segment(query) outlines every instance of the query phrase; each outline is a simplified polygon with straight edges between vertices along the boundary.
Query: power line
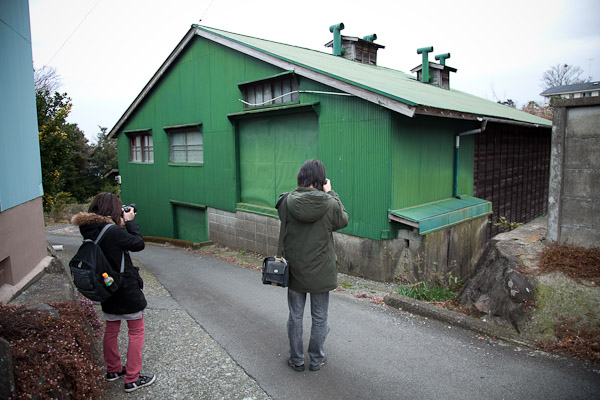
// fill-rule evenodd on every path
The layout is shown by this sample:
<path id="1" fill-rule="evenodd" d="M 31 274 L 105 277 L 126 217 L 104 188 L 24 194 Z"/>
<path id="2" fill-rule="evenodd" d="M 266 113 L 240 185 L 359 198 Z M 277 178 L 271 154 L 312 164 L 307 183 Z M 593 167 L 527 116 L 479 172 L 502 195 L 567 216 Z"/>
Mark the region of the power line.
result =
<path id="1" fill-rule="evenodd" d="M 59 48 L 45 65 L 49 65 L 50 63 L 55 57 L 63 48 L 86 19 L 96 7 L 102 0 L 97 0 L 96 2 L 75 28 Z"/>
<path id="2" fill-rule="evenodd" d="M 211 7 L 214 1 L 215 0 L 211 0 L 209 4 L 202 15 L 199 21 L 200 23 L 203 20 L 210 7 Z"/>

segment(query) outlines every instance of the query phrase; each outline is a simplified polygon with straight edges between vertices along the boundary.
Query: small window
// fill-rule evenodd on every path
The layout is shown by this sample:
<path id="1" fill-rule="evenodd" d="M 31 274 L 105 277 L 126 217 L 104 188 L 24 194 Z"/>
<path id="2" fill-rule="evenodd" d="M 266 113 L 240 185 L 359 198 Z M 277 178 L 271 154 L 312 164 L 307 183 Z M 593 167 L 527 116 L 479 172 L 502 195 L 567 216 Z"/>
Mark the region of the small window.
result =
<path id="1" fill-rule="evenodd" d="M 152 136 L 147 132 L 142 132 L 138 133 L 132 133 L 128 134 L 130 141 L 130 161 L 135 162 L 152 163 L 154 162 L 153 153 L 153 143 Z"/>
<path id="2" fill-rule="evenodd" d="M 169 131 L 170 143 L 170 161 L 178 163 L 203 163 L 203 135 L 199 128 L 195 127 L 193 128 L 178 129 Z"/>
<path id="3" fill-rule="evenodd" d="M 264 106 L 275 105 L 292 102 L 298 102 L 300 98 L 298 83 L 292 74 L 288 74 L 274 78 L 246 84 L 241 88 L 245 99 L 245 107 L 250 108 Z"/>

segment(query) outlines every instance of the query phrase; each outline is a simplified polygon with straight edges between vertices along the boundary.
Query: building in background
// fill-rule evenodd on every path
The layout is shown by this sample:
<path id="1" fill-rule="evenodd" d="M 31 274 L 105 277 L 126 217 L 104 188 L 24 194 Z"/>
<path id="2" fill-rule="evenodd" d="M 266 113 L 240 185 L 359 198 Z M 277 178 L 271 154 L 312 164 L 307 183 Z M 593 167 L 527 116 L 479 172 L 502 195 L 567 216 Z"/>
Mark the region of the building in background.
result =
<path id="1" fill-rule="evenodd" d="M 550 121 L 451 88 L 451 76 L 457 69 L 446 66 L 450 53 L 435 55 L 436 62 L 428 60 L 433 47 L 419 49 L 414 55 L 417 77 L 377 65 L 376 52 L 384 47 L 374 43 L 375 35 L 360 37 L 342 36 L 343 23 L 330 27 L 332 54 L 194 25 L 108 134 L 117 138 L 123 200 L 138 203 L 138 219 L 143 235 L 174 238 L 195 242 L 212 241 L 236 248 L 267 254 L 276 253 L 279 224 L 274 206 L 279 194 L 296 188 L 296 173 L 305 159 L 320 158 L 351 219 L 348 226 L 335 235 L 340 271 L 386 282 L 397 278 L 416 281 L 450 273 L 463 279 L 470 275 L 488 236 L 488 219 L 503 216 L 510 221 L 526 222 L 546 212 L 550 153 Z"/>
<path id="2" fill-rule="evenodd" d="M 596 82 L 591 82 L 568 85 L 553 87 L 546 90 L 539 95 L 545 97 L 549 102 L 550 98 L 556 97 L 564 99 L 573 99 L 587 97 L 593 97 L 600 96 L 600 81 L 594 81 Z"/>

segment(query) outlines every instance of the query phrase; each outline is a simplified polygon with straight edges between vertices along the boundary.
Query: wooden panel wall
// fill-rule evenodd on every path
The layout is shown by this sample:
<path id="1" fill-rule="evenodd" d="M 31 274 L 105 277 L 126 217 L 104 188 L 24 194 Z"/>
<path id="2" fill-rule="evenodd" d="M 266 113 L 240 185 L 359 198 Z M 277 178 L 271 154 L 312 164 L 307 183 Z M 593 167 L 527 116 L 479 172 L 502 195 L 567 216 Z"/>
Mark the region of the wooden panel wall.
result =
<path id="1" fill-rule="evenodd" d="M 526 223 L 547 213 L 551 139 L 551 130 L 546 128 L 530 128 L 504 124 L 496 124 L 490 123 L 484 133 L 476 135 L 475 140 L 474 165 L 474 196 L 491 201 L 493 205 L 493 212 L 490 221 L 495 223 L 502 215 L 510 222 Z M 488 227 L 488 238 L 500 233 L 501 229 L 490 223 Z"/>

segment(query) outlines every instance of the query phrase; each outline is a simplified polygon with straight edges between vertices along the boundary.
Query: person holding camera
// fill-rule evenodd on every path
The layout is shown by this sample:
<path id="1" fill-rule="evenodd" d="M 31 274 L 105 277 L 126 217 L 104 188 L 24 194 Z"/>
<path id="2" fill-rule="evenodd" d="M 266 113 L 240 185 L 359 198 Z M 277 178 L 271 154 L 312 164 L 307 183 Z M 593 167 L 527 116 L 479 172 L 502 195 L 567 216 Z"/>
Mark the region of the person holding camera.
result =
<path id="1" fill-rule="evenodd" d="M 120 271 L 122 258 L 124 253 L 124 273 L 112 277 L 118 285 L 117 292 L 101 304 L 103 315 L 106 325 L 103 342 L 104 357 L 107 368 L 106 380 L 113 381 L 124 377 L 124 391 L 130 392 L 153 383 L 156 378 L 153 374 L 146 376 L 140 375 L 142 364 L 142 351 L 145 333 L 144 318 L 147 302 L 143 292 L 143 281 L 139 273 L 139 268 L 133 265 L 129 251 L 142 251 L 145 246 L 143 238 L 134 219 L 137 211 L 135 204 L 124 207 L 120 199 L 112 193 L 99 193 L 92 201 L 87 212 L 81 212 L 72 217 L 72 225 L 78 226 L 84 239 L 95 240 L 105 225 L 116 224 L 119 228 L 110 227 L 102 238 L 99 245 L 114 271 Z M 124 367 L 121 362 L 118 343 L 118 336 L 122 320 L 127 321 L 128 335 L 127 361 Z"/>
<path id="2" fill-rule="evenodd" d="M 290 348 L 288 365 L 297 371 L 305 371 L 302 334 L 303 329 L 302 324 L 307 293 L 310 293 L 310 302 L 312 322 L 308 353 L 310 360 L 309 370 L 317 372 L 326 361 L 324 342 L 330 330 L 328 319 L 329 292 L 337 288 L 337 263 L 332 232 L 347 227 L 349 217 L 337 194 L 332 190 L 330 180 L 326 178 L 326 169 L 319 160 L 308 160 L 301 167 L 297 176 L 298 188 L 286 195 L 281 195 L 276 206 L 280 218 L 285 215 L 285 225 L 280 228 L 284 230 L 283 255 L 289 263 L 289 276 L 288 299 L 289 315 L 287 326 Z"/>

